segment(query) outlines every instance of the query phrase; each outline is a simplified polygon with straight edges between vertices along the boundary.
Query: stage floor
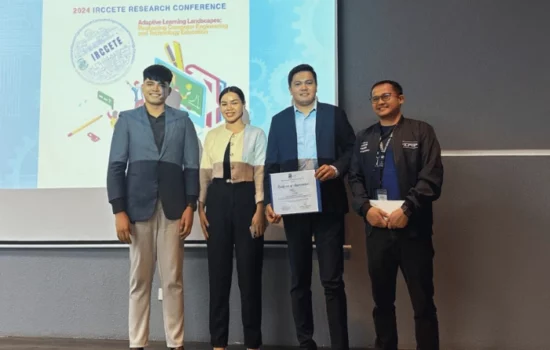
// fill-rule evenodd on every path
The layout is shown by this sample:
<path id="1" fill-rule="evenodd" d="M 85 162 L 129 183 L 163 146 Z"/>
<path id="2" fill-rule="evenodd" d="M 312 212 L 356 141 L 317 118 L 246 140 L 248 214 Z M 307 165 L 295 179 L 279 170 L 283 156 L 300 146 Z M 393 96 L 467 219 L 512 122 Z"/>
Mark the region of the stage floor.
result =
<path id="1" fill-rule="evenodd" d="M 0 350 L 75 350 L 79 349 L 94 350 L 114 350 L 127 349 L 128 345 L 127 341 L 100 340 L 70 339 L 34 338 L 5 337 L 0 337 Z M 185 350 L 212 350 L 211 346 L 206 343 L 185 343 Z M 167 349 L 165 343 L 161 342 L 152 342 L 147 350 L 163 350 Z M 263 346 L 262 350 L 297 350 L 298 347 Z M 228 350 L 245 350 L 244 345 L 231 345 Z"/>

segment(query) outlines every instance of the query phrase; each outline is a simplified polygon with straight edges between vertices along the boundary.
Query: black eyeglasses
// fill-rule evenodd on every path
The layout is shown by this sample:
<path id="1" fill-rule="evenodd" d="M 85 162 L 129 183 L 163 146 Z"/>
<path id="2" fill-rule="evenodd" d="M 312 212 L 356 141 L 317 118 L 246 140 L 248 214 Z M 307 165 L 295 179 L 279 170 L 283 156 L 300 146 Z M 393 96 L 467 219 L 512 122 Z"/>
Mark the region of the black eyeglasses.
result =
<path id="1" fill-rule="evenodd" d="M 379 96 L 373 96 L 370 98 L 368 99 L 373 103 L 377 103 L 380 99 L 385 102 L 386 102 L 390 99 L 393 94 L 391 93 L 385 93 Z"/>

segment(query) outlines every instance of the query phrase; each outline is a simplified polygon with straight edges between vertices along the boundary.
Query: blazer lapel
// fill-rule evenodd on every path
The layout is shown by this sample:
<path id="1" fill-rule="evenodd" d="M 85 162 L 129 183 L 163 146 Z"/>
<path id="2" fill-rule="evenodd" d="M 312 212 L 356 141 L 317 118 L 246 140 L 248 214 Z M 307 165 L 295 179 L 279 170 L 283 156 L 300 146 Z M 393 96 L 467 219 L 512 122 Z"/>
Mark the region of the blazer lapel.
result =
<path id="1" fill-rule="evenodd" d="M 317 158 L 320 162 L 319 167 L 321 163 L 332 162 L 337 158 L 337 154 L 335 152 L 335 116 L 329 112 L 331 111 L 325 107 L 327 106 L 319 102 L 317 103 L 316 118 L 316 127 L 315 125 L 316 136 Z"/>
<path id="2" fill-rule="evenodd" d="M 317 158 L 323 158 L 324 154 L 322 147 L 327 142 L 326 133 L 325 135 L 326 130 L 323 126 L 325 122 L 325 115 L 324 110 L 321 104 L 317 101 L 316 114 L 316 119 L 315 126 L 316 138 Z"/>
<path id="3" fill-rule="evenodd" d="M 323 129 L 325 129 L 321 127 L 323 122 L 323 117 L 324 115 L 321 107 L 319 103 L 317 103 L 316 112 L 315 132 L 316 134 L 316 145 L 318 157 L 319 157 L 320 151 L 319 147 L 322 143 L 323 137 Z"/>
<path id="4" fill-rule="evenodd" d="M 163 143 L 161 149 L 160 156 L 162 157 L 166 151 L 168 143 L 171 141 L 173 134 L 175 131 L 175 126 L 173 125 L 176 119 L 174 112 L 174 110 L 168 106 L 166 106 L 165 109 L 165 135 Z"/>
<path id="5" fill-rule="evenodd" d="M 296 169 L 298 169 L 298 142 L 296 124 L 296 118 L 295 113 L 294 106 L 291 106 L 288 111 L 286 118 L 288 118 L 288 126 L 289 124 L 288 136 L 286 140 L 288 143 L 288 148 L 289 146 L 292 153 L 292 157 L 290 159 L 296 159 Z M 283 133 L 286 131 L 282 129 Z M 285 137 L 281 138 L 285 139 Z"/>
<path id="6" fill-rule="evenodd" d="M 139 113 L 139 117 L 144 128 L 145 128 L 146 142 L 150 143 L 156 150 L 156 143 L 155 143 L 153 131 L 151 125 L 145 105 L 143 105 L 140 109 Z"/>

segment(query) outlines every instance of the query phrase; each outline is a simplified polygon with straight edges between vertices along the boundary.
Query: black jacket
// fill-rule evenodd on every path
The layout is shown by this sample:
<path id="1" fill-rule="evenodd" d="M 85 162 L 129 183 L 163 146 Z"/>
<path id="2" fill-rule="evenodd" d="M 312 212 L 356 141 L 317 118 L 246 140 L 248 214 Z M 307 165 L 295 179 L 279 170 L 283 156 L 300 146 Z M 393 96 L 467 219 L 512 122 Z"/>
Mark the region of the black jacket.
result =
<path id="1" fill-rule="evenodd" d="M 431 234 L 433 221 L 432 202 L 438 199 L 441 194 L 444 173 L 440 146 L 432 126 L 425 122 L 401 117 L 393 132 L 392 145 L 401 198 L 405 201 L 403 208 L 409 219 L 408 225 L 403 230 L 412 235 Z M 364 218 L 367 225 L 367 233 L 373 230 L 364 217 L 370 208 L 369 199 L 376 199 L 376 191 L 379 187 L 380 179 L 379 170 L 375 169 L 376 155 L 379 145 L 381 129 L 379 122 L 358 133 L 351 162 L 348 179 L 353 197 L 352 201 L 354 210 Z"/>

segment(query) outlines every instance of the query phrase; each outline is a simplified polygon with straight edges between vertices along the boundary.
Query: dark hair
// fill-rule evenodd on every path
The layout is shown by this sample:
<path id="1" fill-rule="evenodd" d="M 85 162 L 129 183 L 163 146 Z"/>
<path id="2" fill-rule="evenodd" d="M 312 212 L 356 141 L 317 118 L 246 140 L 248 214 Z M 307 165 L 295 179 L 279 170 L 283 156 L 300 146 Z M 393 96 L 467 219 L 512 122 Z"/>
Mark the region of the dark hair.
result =
<path id="1" fill-rule="evenodd" d="M 306 72 L 311 72 L 314 78 L 315 83 L 317 83 L 317 75 L 312 66 L 311 66 L 307 64 L 300 64 L 292 69 L 289 73 L 288 76 L 288 84 L 290 87 L 294 75 L 298 73 L 308 71 Z"/>
<path id="2" fill-rule="evenodd" d="M 162 65 L 157 64 L 147 67 L 143 72 L 143 78 L 144 82 L 147 79 L 159 82 L 164 83 L 170 84 L 172 80 L 173 75 L 170 69 Z"/>
<path id="3" fill-rule="evenodd" d="M 395 81 L 391 80 L 381 80 L 383 81 L 379 81 L 372 85 L 371 90 L 371 92 L 372 94 L 372 90 L 377 86 L 385 84 L 390 84 L 398 95 L 402 95 L 403 93 L 403 89 L 401 85 Z"/>
<path id="4" fill-rule="evenodd" d="M 219 96 L 219 100 L 218 103 L 221 103 L 221 100 L 224 95 L 230 92 L 237 94 L 243 104 L 245 104 L 245 98 L 244 94 L 242 90 L 236 86 L 229 86 L 222 90 Z"/>

